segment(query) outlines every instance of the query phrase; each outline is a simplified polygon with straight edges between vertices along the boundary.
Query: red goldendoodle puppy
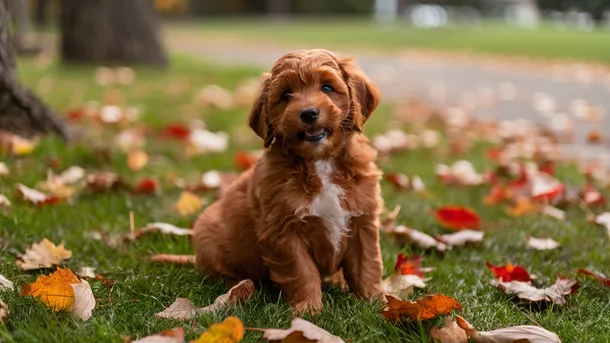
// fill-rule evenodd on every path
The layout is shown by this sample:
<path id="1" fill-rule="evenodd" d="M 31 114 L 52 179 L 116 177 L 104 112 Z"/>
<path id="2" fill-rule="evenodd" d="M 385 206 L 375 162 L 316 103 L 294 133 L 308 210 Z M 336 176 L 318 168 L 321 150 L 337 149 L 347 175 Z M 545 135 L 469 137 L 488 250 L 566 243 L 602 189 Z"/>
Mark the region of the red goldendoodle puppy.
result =
<path id="1" fill-rule="evenodd" d="M 379 183 L 381 173 L 375 163 L 376 153 L 362 133 L 363 125 L 378 105 L 379 91 L 351 60 L 340 58 L 330 51 L 317 49 L 291 52 L 280 58 L 264 77 L 262 91 L 251 111 L 249 121 L 251 128 L 264 140 L 265 152 L 256 165 L 233 182 L 223 197 L 207 208 L 194 224 L 194 240 L 197 267 L 203 274 L 233 280 L 268 278 L 279 285 L 295 311 L 318 312 L 322 307 L 321 280 L 342 270 L 349 289 L 357 295 L 368 299 L 381 294 L 382 262 L 378 240 L 379 214 L 383 206 Z"/>

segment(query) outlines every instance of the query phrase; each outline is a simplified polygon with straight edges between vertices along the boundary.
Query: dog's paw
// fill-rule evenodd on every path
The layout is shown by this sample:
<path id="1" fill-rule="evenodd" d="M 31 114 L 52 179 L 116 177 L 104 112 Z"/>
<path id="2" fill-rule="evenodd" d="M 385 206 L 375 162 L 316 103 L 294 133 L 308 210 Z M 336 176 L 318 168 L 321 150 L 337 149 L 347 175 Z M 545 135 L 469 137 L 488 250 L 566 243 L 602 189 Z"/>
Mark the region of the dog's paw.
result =
<path id="1" fill-rule="evenodd" d="M 301 316 L 305 314 L 309 314 L 314 315 L 320 313 L 323 308 L 322 304 L 321 300 L 312 300 L 299 302 L 292 305 L 293 315 L 297 316 Z"/>

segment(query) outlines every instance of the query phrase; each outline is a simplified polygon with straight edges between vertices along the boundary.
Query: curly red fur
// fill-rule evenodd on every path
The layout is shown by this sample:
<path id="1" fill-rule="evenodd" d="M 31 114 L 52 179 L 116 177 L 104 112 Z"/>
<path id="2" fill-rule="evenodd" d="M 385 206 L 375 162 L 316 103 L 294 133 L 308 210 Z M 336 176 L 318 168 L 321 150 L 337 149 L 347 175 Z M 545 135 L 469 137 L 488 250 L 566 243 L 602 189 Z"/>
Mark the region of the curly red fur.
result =
<path id="1" fill-rule="evenodd" d="M 321 282 L 323 278 L 335 275 L 342 270 L 349 289 L 357 295 L 369 299 L 381 293 L 382 263 L 378 238 L 379 214 L 383 206 L 379 183 L 382 174 L 375 164 L 376 152 L 362 133 L 362 126 L 378 105 L 379 93 L 377 88 L 350 59 L 342 59 L 327 50 L 293 51 L 279 59 L 268 74 L 264 75 L 262 90 L 251 111 L 249 125 L 265 142 L 266 151 L 256 165 L 241 175 L 227 190 L 224 196 L 206 209 L 194 224 L 194 241 L 198 268 L 203 274 L 235 280 L 268 278 L 279 285 L 295 310 L 317 312 L 322 308 Z M 320 114 L 315 124 L 306 124 L 299 118 L 304 108 L 316 108 Z M 324 138 L 314 142 L 303 139 L 306 132 L 325 132 Z"/>

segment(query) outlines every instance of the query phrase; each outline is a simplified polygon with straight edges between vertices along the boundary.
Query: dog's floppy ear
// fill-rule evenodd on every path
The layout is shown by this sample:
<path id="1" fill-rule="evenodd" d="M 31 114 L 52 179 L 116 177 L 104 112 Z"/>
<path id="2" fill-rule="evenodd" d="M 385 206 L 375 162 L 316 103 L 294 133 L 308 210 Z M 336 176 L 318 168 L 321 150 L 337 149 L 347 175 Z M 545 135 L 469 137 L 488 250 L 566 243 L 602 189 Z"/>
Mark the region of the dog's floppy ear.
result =
<path id="1" fill-rule="evenodd" d="M 249 125 L 257 135 L 263 138 L 265 147 L 269 146 L 273 140 L 273 130 L 270 124 L 267 112 L 267 95 L 271 74 L 269 73 L 264 73 L 261 77 L 261 92 L 255 101 L 250 112 L 249 121 Z"/>
<path id="2" fill-rule="evenodd" d="M 364 73 L 355 63 L 352 58 L 341 58 L 339 64 L 345 81 L 348 86 L 352 103 L 350 116 L 353 122 L 354 130 L 361 132 L 364 124 L 378 105 L 380 101 L 380 93 L 378 88 L 375 83 L 368 78 Z"/>

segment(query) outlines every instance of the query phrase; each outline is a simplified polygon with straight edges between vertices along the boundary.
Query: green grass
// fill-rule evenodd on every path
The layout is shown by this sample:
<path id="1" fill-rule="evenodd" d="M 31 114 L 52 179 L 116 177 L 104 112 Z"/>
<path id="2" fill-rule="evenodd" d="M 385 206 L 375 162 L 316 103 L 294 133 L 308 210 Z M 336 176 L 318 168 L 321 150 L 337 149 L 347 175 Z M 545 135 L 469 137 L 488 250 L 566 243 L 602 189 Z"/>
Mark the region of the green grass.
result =
<path id="1" fill-rule="evenodd" d="M 478 27 L 454 26 L 436 29 L 419 29 L 402 24 L 380 25 L 367 20 L 334 19 L 298 19 L 282 22 L 259 20 L 208 20 L 186 26 L 202 37 L 212 37 L 216 39 L 229 36 L 262 42 L 276 41 L 288 43 L 300 43 L 313 47 L 323 46 L 332 49 L 349 47 L 382 49 L 386 50 L 427 49 L 523 56 L 542 58 L 555 58 L 610 63 L 610 51 L 606 44 L 610 38 L 610 31 L 600 29 L 593 32 L 568 31 L 554 28 L 550 24 L 546 24 L 535 30 L 519 28 L 492 21 L 485 21 Z"/>
<path id="2" fill-rule="evenodd" d="M 0 273 L 14 282 L 17 287 L 23 282 L 33 282 L 40 271 L 23 272 L 15 266 L 13 254 L 46 237 L 57 243 L 63 240 L 74 255 L 64 264 L 74 270 L 84 266 L 95 266 L 104 277 L 117 280 L 112 292 L 112 302 L 99 302 L 91 319 L 85 323 L 66 313 L 54 313 L 30 297 L 20 297 L 17 290 L 0 294 L 10 307 L 12 313 L 0 327 L 0 341 L 7 342 L 122 342 L 122 336 L 140 337 L 178 326 L 184 326 L 188 339 L 194 339 L 207 327 L 229 315 L 239 316 L 248 327 L 289 327 L 290 310 L 276 291 L 259 288 L 255 297 L 245 303 L 186 323 L 154 318 L 154 314 L 165 308 L 178 297 L 186 297 L 199 306 L 206 306 L 226 290 L 224 284 L 206 283 L 193 268 L 153 264 L 147 258 L 156 253 L 190 254 L 192 250 L 189 240 L 183 237 L 148 236 L 117 250 L 87 236 L 88 232 L 120 233 L 129 231 L 128 211 L 134 211 L 136 228 L 157 220 L 187 227 L 196 215 L 180 217 L 171 209 L 180 191 L 163 181 L 167 175 L 174 174 L 191 181 L 209 169 L 234 170 L 233 159 L 236 150 L 260 148 L 259 138 L 246 130 L 247 107 L 229 111 L 204 110 L 192 105 L 194 96 L 205 84 L 216 83 L 232 90 L 241 79 L 258 75 L 259 71 L 246 68 L 225 69 L 174 56 L 172 71 L 164 73 L 150 70 L 137 70 L 137 82 L 132 86 L 120 87 L 125 104 L 143 107 L 143 122 L 157 127 L 165 123 L 201 118 L 214 130 L 226 130 L 232 133 L 231 148 L 228 152 L 188 158 L 181 144 L 149 139 L 146 149 L 152 157 L 151 163 L 139 173 L 130 171 L 121 152 L 111 148 L 109 162 L 98 157 L 92 150 L 111 146 L 108 139 L 117 132 L 110 128 L 90 132 L 72 146 L 65 146 L 52 137 L 44 140 L 31 156 L 7 160 L 12 175 L 0 179 L 0 192 L 11 199 L 14 206 L 0 214 Z M 450 295 L 462 303 L 464 317 L 480 330 L 532 324 L 528 316 L 560 336 L 564 342 L 609 342 L 610 290 L 591 280 L 584 280 L 578 293 L 571 296 L 565 308 L 552 307 L 542 311 L 518 305 L 488 284 L 491 276 L 484 263 L 489 261 L 498 265 L 508 261 L 521 264 L 539 277 L 538 284 L 549 285 L 557 274 L 572 275 L 577 268 L 585 267 L 609 273 L 610 257 L 605 231 L 587 222 L 581 209 L 571 209 L 565 222 L 535 214 L 518 219 L 507 216 L 502 208 L 482 205 L 487 188 L 454 189 L 442 184 L 433 175 L 435 164 L 467 157 L 480 170 L 491 163 L 484 158 L 484 146 L 477 146 L 464 156 L 447 157 L 428 150 L 417 150 L 381 161 L 380 165 L 386 172 L 397 171 L 422 177 L 433 197 L 429 199 L 409 192 L 396 192 L 384 181 L 383 192 L 388 209 L 399 203 L 403 207 L 398 222 L 434 235 L 442 232 L 429 213 L 430 208 L 443 204 L 462 204 L 476 208 L 489 228 L 485 241 L 477 248 L 458 248 L 443 255 L 400 244 L 387 237 L 381 239 L 386 274 L 391 273 L 398 252 L 425 254 L 424 267 L 435 267 L 427 291 Z M 155 196 L 138 196 L 119 191 L 102 194 L 79 194 L 74 201 L 43 207 L 35 207 L 15 199 L 15 184 L 20 182 L 31 187 L 44 178 L 48 160 L 58 158 L 62 170 L 72 165 L 79 165 L 89 170 L 110 170 L 119 173 L 128 182 L 153 175 L 163 182 L 162 192 Z M 379 306 L 354 299 L 351 295 L 334 288 L 324 288 L 325 309 L 319 316 L 306 318 L 348 342 L 428 342 L 427 330 L 437 322 L 390 324 L 379 315 Z M 86 100 L 103 100 L 104 88 L 93 84 L 93 70 L 89 68 L 63 68 L 54 64 L 43 66 L 24 60 L 19 67 L 24 81 L 38 90 L 41 78 L 54 85 L 43 97 L 54 107 L 61 110 L 82 105 Z M 552 237 L 564 245 L 560 250 L 546 252 L 531 251 L 524 246 L 527 235 Z M 385 103 L 374 115 L 367 127 L 368 134 L 388 130 L 393 108 Z M 582 177 L 569 166 L 559 169 L 559 177 L 565 182 L 583 185 Z M 184 92 L 172 95 L 166 91 L 177 79 L 189 83 Z M 96 298 L 107 298 L 107 289 L 99 282 L 92 282 Z M 248 332 L 244 341 L 260 341 L 260 333 Z"/>

